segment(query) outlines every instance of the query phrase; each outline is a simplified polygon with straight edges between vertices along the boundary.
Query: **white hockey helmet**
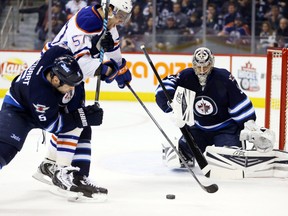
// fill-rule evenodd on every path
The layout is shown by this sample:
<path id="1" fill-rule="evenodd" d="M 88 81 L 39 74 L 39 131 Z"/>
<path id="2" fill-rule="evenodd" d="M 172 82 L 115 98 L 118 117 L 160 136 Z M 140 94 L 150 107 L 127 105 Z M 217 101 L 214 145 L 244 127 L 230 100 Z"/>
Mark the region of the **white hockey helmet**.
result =
<path id="1" fill-rule="evenodd" d="M 130 19 L 133 6 L 132 5 L 132 0 L 110 0 L 110 5 L 114 6 L 113 7 L 113 16 L 120 20 L 124 23 L 125 23 Z M 104 9 L 106 4 L 106 0 L 102 0 L 101 4 L 104 11 Z M 113 17 L 108 17 L 111 18 Z"/>
<path id="2" fill-rule="evenodd" d="M 211 51 L 207 48 L 203 47 L 199 47 L 201 48 L 196 49 L 193 55 L 192 60 L 193 67 L 195 71 L 196 74 L 199 75 L 209 74 L 212 69 L 214 66 L 214 56 Z"/>

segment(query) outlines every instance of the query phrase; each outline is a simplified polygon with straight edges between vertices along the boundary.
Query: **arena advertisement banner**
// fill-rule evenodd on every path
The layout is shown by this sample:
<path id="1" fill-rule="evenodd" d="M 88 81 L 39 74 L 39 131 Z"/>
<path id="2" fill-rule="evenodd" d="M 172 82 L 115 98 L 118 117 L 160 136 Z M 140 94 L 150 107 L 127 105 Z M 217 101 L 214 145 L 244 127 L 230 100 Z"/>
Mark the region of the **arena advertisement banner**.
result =
<path id="1" fill-rule="evenodd" d="M 224 68 L 232 72 L 240 87 L 250 98 L 258 100 L 257 104 L 261 105 L 265 97 L 265 85 L 266 63 L 266 58 L 257 56 L 242 56 L 220 55 L 215 55 L 215 66 L 217 67 Z M 139 95 L 143 101 L 154 101 L 154 92 L 158 84 L 158 82 L 144 54 L 141 53 L 131 54 L 126 53 L 122 56 L 127 60 L 127 64 L 132 74 L 133 78 L 130 84 Z M 12 51 L 0 51 L 0 95 L 2 98 L 10 85 L 12 79 L 33 64 L 39 57 L 39 52 L 27 51 L 18 52 Z M 150 54 L 150 57 L 154 64 L 161 78 L 170 75 L 175 74 L 184 69 L 192 66 L 192 56 L 183 54 Z M 135 100 L 128 88 L 119 89 L 116 82 L 109 84 L 101 81 L 101 89 L 100 100 Z M 95 96 L 96 83 L 96 79 L 86 80 L 86 92 L 88 100 L 93 100 Z"/>

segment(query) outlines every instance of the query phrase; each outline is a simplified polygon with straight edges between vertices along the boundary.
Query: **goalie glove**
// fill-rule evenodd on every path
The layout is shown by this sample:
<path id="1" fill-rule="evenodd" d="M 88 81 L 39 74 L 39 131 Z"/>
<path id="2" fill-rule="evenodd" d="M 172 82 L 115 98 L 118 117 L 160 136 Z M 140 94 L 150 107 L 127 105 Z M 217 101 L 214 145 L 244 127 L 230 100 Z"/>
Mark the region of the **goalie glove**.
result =
<path id="1" fill-rule="evenodd" d="M 240 133 L 240 141 L 247 141 L 253 143 L 257 151 L 263 153 L 268 152 L 272 150 L 275 142 L 275 134 L 272 130 L 262 127 L 262 128 L 255 124 L 254 120 L 250 120 L 244 124 L 244 128 Z"/>
<path id="2" fill-rule="evenodd" d="M 255 134 L 254 140 L 254 145 L 257 151 L 260 152 L 268 152 L 272 151 L 274 146 L 275 140 L 275 134 L 272 130 L 265 128 L 261 128 L 259 133 L 257 134 Z"/>

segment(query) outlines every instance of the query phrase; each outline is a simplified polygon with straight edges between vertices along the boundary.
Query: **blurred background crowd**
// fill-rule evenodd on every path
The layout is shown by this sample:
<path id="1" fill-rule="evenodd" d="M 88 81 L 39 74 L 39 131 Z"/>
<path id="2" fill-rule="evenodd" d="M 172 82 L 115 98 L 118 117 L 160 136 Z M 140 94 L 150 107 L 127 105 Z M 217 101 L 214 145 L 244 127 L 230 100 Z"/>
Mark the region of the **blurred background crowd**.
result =
<path id="1" fill-rule="evenodd" d="M 204 1 L 194 0 L 133 0 L 134 6 L 131 18 L 126 24 L 118 28 L 121 38 L 122 51 L 127 52 L 140 51 L 140 45 L 144 44 L 153 51 L 160 52 L 193 52 L 195 46 L 206 45 L 218 53 L 244 53 L 261 54 L 266 53 L 267 47 L 288 47 L 288 0 L 208 0 Z M 93 1 L 85 0 L 52 0 L 51 7 L 51 24 L 49 25 L 48 15 L 49 11 L 49 0 L 44 1 L 35 7 L 35 1 L 30 0 L 25 6 L 20 7 L 17 11 L 21 14 L 27 14 L 38 13 L 38 19 L 34 30 L 37 36 L 34 49 L 42 49 L 44 43 L 48 40 L 52 40 L 66 22 L 79 10 L 88 5 L 101 4 L 100 0 Z M 11 0 L 1 0 L 0 14 L 6 6 L 11 5 Z M 51 25 L 51 31 L 48 30 Z"/>

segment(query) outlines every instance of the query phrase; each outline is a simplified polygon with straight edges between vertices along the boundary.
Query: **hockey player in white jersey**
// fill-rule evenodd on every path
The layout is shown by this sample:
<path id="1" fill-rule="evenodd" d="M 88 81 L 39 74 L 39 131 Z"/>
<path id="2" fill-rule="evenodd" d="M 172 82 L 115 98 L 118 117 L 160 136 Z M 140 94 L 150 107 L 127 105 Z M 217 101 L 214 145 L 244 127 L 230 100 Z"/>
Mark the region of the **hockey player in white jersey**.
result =
<path id="1" fill-rule="evenodd" d="M 130 18 L 132 9 L 132 4 L 131 0 L 120 1 L 118 0 L 110 0 L 107 27 L 107 32 L 104 31 L 104 14 L 106 1 L 102 1 L 102 5 L 88 6 L 82 9 L 67 22 L 52 42 L 48 42 L 43 49 L 42 53 L 54 46 L 58 44 L 64 44 L 69 47 L 77 60 L 83 72 L 84 80 L 88 78 L 93 78 L 100 73 L 101 80 L 110 83 L 115 79 L 120 89 L 124 88 L 126 83 L 130 82 L 132 78 L 131 73 L 126 65 L 126 60 L 122 57 L 120 48 L 119 35 L 116 26 L 124 23 Z M 89 173 L 91 158 L 91 126 L 84 129 L 76 129 L 69 133 L 52 135 L 45 159 L 40 165 L 37 172 L 33 175 L 36 179 L 47 182 L 46 176 L 48 176 L 48 182 L 51 182 L 49 178 L 58 178 L 56 185 L 64 189 L 70 188 L 69 184 L 77 185 L 79 187 L 83 187 L 88 193 L 83 195 L 87 197 L 93 198 L 95 194 L 107 194 L 109 190 L 97 187 L 95 183 L 89 179 Z M 80 168 L 79 172 L 73 172 L 72 182 L 61 179 L 61 172 L 54 172 L 58 169 L 67 169 L 70 165 Z M 81 95 L 84 101 L 85 96 L 84 91 L 84 83 L 82 93 L 72 92 L 66 95 L 66 101 L 69 107 L 69 98 Z M 102 63 L 100 59 L 100 52 L 101 46 L 105 51 L 106 62 Z"/>

